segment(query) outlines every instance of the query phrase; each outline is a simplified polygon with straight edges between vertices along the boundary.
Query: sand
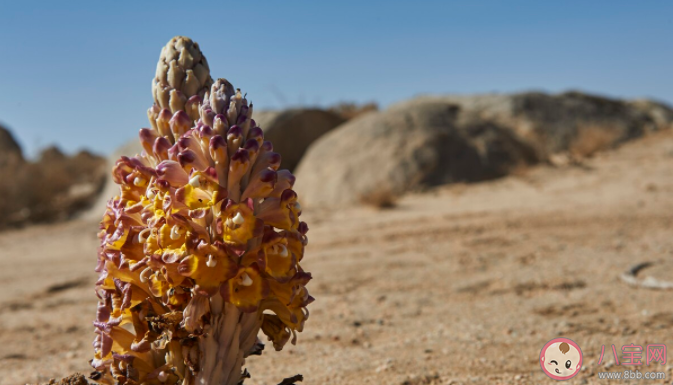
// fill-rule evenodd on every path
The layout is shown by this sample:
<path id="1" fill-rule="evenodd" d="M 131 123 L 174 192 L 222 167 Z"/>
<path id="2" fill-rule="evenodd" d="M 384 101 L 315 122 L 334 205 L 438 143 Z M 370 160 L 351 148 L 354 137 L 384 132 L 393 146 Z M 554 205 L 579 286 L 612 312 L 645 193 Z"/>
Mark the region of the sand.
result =
<path id="1" fill-rule="evenodd" d="M 673 279 L 673 131 L 655 134 L 570 167 L 556 168 L 543 166 L 490 183 L 449 186 L 402 198 L 393 209 L 350 207 L 331 213 L 305 207 L 305 217 L 311 229 L 304 266 L 315 278 L 308 286 L 316 301 L 298 344 L 276 353 L 269 344 L 262 357 L 252 357 L 246 364 L 253 376 L 245 384 L 277 384 L 282 378 L 301 373 L 305 384 L 535 384 L 552 383 L 540 370 L 538 355 L 545 342 L 561 335 L 577 342 L 585 355 L 583 371 L 569 383 L 612 383 L 597 378 L 597 371 L 664 371 L 671 382 L 673 364 L 635 367 L 615 366 L 610 345 L 665 343 L 673 347 L 673 291 L 631 287 L 618 276 L 637 263 L 648 261 L 656 263 L 638 275 Z M 88 372 L 96 300 L 93 292 L 97 224 L 82 220 L 54 225 L 44 225 L 0 233 L 0 384 L 37 383 L 78 371 Z M 601 366 L 597 363 L 603 344 L 607 350 Z"/>

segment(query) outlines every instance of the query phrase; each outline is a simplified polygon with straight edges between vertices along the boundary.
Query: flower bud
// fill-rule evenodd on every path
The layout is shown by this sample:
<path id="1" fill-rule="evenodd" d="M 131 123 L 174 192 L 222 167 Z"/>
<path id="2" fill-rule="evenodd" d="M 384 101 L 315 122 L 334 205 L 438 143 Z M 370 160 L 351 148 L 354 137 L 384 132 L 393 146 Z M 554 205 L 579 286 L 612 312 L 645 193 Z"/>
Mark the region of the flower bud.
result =
<path id="1" fill-rule="evenodd" d="M 170 128 L 172 135 L 176 141 L 185 133 L 191 128 L 192 122 L 186 112 L 179 110 L 172 117 L 169 122 Z"/>
<path id="2" fill-rule="evenodd" d="M 174 142 L 174 137 L 171 131 L 170 125 L 170 121 L 172 117 L 170 110 L 164 107 L 159 114 L 156 120 L 157 129 L 160 135 L 167 138 L 172 142 Z"/>

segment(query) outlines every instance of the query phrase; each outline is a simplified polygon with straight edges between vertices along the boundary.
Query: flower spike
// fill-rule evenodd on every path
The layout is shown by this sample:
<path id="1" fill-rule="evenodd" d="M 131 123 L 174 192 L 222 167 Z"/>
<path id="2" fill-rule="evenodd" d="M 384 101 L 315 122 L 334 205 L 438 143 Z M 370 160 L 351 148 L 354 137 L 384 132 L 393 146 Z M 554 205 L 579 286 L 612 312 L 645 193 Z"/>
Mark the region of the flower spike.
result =
<path id="1" fill-rule="evenodd" d="M 307 241 L 308 226 L 299 220 L 301 209 L 292 188 L 295 178 L 288 170 L 280 170 L 280 158 L 252 118 L 252 106 L 241 92 L 225 79 L 212 80 L 206 60 L 196 43 L 186 37 L 175 37 L 163 48 L 152 85 L 154 104 L 148 111 L 151 128 L 140 129 L 139 136 L 144 151 L 140 156 L 119 158 L 113 170 L 114 182 L 120 185 L 120 194 L 109 201 L 102 221 L 96 271 L 101 274 L 95 288 L 99 301 L 95 322 L 94 356 L 91 361 L 95 381 L 107 384 L 239 385 L 249 376 L 243 367 L 247 356 L 261 354 L 264 345 L 256 338 L 260 329 L 279 351 L 289 341 L 294 343 L 308 316 L 307 306 L 313 299 L 305 288 L 311 276 L 300 267 Z"/>

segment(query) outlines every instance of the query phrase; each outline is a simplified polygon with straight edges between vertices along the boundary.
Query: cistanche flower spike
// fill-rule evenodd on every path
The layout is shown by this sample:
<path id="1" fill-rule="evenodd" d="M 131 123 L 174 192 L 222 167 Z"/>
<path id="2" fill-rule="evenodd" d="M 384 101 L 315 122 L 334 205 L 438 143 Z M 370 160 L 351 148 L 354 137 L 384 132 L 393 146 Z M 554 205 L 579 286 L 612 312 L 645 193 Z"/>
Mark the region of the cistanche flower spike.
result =
<path id="1" fill-rule="evenodd" d="M 225 79 L 211 80 L 207 62 L 197 43 L 185 37 L 174 37 L 162 50 L 152 88 L 155 103 L 148 111 L 151 127 L 142 129 L 139 135 L 144 151 L 134 157 L 120 157 L 113 169 L 114 181 L 121 186 L 119 194 L 109 201 L 100 228 L 96 291 L 99 301 L 96 318 L 92 380 L 107 384 L 240 385 L 248 374 L 243 368 L 246 357 L 261 354 L 264 344 L 257 338 L 260 329 L 278 351 L 301 331 L 309 314 L 306 307 L 313 301 L 305 286 L 312 276 L 300 266 L 307 241 L 308 225 L 300 221 L 301 209 L 293 189 L 294 177 L 288 170 L 279 170 L 280 158 L 252 118 L 253 105 Z"/>

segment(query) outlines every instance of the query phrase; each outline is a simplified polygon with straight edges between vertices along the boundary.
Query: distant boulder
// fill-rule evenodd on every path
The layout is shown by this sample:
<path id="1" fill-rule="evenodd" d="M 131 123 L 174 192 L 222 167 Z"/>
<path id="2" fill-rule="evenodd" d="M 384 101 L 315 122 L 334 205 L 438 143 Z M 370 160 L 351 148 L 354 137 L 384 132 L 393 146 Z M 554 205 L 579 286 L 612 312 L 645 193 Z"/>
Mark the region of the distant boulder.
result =
<path id="1" fill-rule="evenodd" d="M 345 121 L 342 117 L 335 113 L 318 109 L 291 109 L 280 111 L 266 111 L 254 112 L 253 118 L 264 132 L 265 139 L 273 143 L 274 151 L 282 155 L 282 168 L 293 171 L 311 144 L 320 137 Z"/>
<path id="2" fill-rule="evenodd" d="M 332 112 L 340 116 L 346 120 L 350 120 L 364 114 L 375 111 L 379 110 L 377 103 L 371 102 L 360 104 L 352 102 L 342 102 L 332 106 L 328 108 L 328 111 Z"/>
<path id="3" fill-rule="evenodd" d="M 635 100 L 628 103 L 631 107 L 639 110 L 646 114 L 652 121 L 655 125 L 657 129 L 669 128 L 673 126 L 673 109 L 664 104 L 650 100 L 644 99 L 638 99 L 640 100 Z"/>
<path id="4" fill-rule="evenodd" d="M 8 165 L 14 165 L 23 162 L 23 158 L 22 151 L 19 145 L 14 138 L 9 130 L 1 126 L 0 127 L 0 167 L 4 167 Z"/>
<path id="5" fill-rule="evenodd" d="M 57 162 L 61 162 L 68 158 L 58 147 L 52 145 L 44 149 L 40 152 L 38 161 L 42 163 Z"/>
<path id="6" fill-rule="evenodd" d="M 374 195 L 399 195 L 416 188 L 454 182 L 485 180 L 505 175 L 515 168 L 539 161 L 534 150 L 505 127 L 493 122 L 479 120 L 462 113 L 459 106 L 441 101 L 425 101 L 408 105 L 400 105 L 379 113 L 371 113 L 348 122 L 323 137 L 311 147 L 297 169 L 297 182 L 295 187 L 302 198 L 302 204 L 331 207 L 363 201 Z"/>
<path id="7" fill-rule="evenodd" d="M 655 103 L 642 106 L 615 100 L 572 92 L 558 95 L 531 93 L 508 95 L 447 96 L 422 97 L 394 105 L 382 112 L 368 114 L 348 122 L 322 137 L 311 146 L 297 168 L 297 181 L 295 188 L 300 194 L 302 205 L 332 207 L 367 201 L 370 196 L 398 196 L 408 191 L 454 182 L 473 182 L 501 177 L 523 167 L 548 160 L 554 153 L 576 151 L 584 155 L 669 126 L 672 121 L 669 107 Z"/>
<path id="8" fill-rule="evenodd" d="M 20 150 L 11 137 L 8 131 L 0 129 L 0 196 L 4 199 L 0 199 L 0 229 L 41 222 L 49 222 L 71 218 L 78 212 L 89 206 L 96 198 L 102 187 L 105 178 L 104 159 L 84 150 L 73 156 L 68 156 L 56 147 L 49 147 L 41 152 L 37 161 L 25 161 L 21 156 Z"/>
<path id="9" fill-rule="evenodd" d="M 476 119 L 493 122 L 509 128 L 519 137 L 533 146 L 541 159 L 547 159 L 551 154 L 570 150 L 583 139 L 598 137 L 610 138 L 605 145 L 610 146 L 641 136 L 650 131 L 666 128 L 673 120 L 673 111 L 668 106 L 651 101 L 643 101 L 629 102 L 575 92 L 569 92 L 553 95 L 537 92 L 527 92 L 516 94 L 494 94 L 459 96 L 432 96 L 422 97 L 397 105 L 412 108 L 416 104 L 431 101 L 440 101 L 459 106 L 463 111 Z"/>

